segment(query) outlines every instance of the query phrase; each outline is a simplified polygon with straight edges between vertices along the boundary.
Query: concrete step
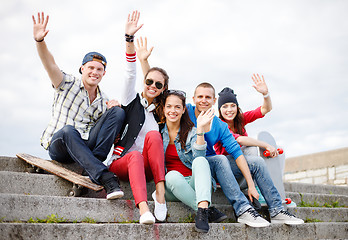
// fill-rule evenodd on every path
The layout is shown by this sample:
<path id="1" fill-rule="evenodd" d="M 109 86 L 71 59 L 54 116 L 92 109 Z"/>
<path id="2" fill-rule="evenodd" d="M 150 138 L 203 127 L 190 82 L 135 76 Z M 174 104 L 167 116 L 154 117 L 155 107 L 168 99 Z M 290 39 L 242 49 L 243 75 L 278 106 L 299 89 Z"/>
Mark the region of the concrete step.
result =
<path id="1" fill-rule="evenodd" d="M 65 196 L 69 196 L 69 193 L 72 187 L 72 183 L 54 175 L 50 174 L 41 174 L 17 172 L 0 171 L 0 193 L 7 193 L 31 195 Z M 287 192 L 287 197 L 289 197 L 296 203 L 300 203 L 301 199 L 308 203 L 313 203 L 315 202 L 322 205 L 326 203 L 331 204 L 336 202 L 341 206 L 348 206 L 348 196 L 344 195 L 328 194 L 301 193 L 291 192 Z M 219 187 L 212 195 L 212 204 L 222 204 L 229 205 L 228 201 Z M 81 196 L 82 197 L 105 198 L 105 191 L 96 192 L 85 188 Z M 131 200 L 133 197 L 129 182 L 121 182 L 121 186 L 125 193 L 124 199 Z M 151 199 L 151 193 L 155 190 L 155 186 L 153 182 L 147 183 L 148 199 Z"/>
<path id="2" fill-rule="evenodd" d="M 93 219 L 97 222 L 114 222 L 137 221 L 139 220 L 139 212 L 132 200 L 125 200 L 121 199 L 115 200 L 111 200 L 92 198 L 69 197 L 49 196 L 35 196 L 16 194 L 0 194 L 0 218 L 4 221 L 27 221 L 31 218 L 35 219 L 38 218 L 42 219 L 47 217 L 49 215 L 54 214 L 64 218 L 71 222 L 77 221 L 80 222 L 87 217 Z M 167 202 L 168 214 L 167 222 L 181 222 L 188 218 L 194 214 L 193 210 L 192 210 L 180 202 Z M 235 220 L 233 209 L 231 205 L 215 205 L 218 209 L 226 214 L 232 221 Z M 153 201 L 148 201 L 150 209 L 153 213 L 154 205 Z"/>
<path id="3" fill-rule="evenodd" d="M 22 172 L 28 172 L 29 169 L 31 169 L 31 165 L 24 161 L 16 157 L 6 157 L 0 156 L 0 171 Z M 56 161 L 53 162 L 55 163 L 66 168 L 74 171 L 78 173 L 82 173 L 83 170 L 81 166 L 76 163 L 66 164 L 62 164 Z"/>
<path id="4" fill-rule="evenodd" d="M 72 187 L 72 183 L 57 176 L 50 174 L 27 173 L 25 172 L 16 172 L 0 171 L 0 193 L 12 193 L 16 194 L 37 195 L 62 196 L 69 196 L 69 193 Z M 212 203 L 221 204 L 230 204 L 219 187 L 213 194 L 212 199 Z M 82 197 L 105 198 L 105 191 L 96 192 L 85 188 L 81 196 Z M 131 188 L 129 182 L 125 182 L 121 181 L 121 186 L 125 194 L 124 199 L 134 199 L 133 197 Z M 148 199 L 152 199 L 151 194 L 155 189 L 155 185 L 153 181 L 147 183 Z"/>
<path id="5" fill-rule="evenodd" d="M 154 239 L 158 240 L 167 239 L 208 239 L 206 240 L 217 239 L 279 239 L 285 240 L 292 239 L 347 239 L 348 225 L 344 223 L 313 223 L 296 226 L 287 226 L 280 224 L 271 224 L 271 226 L 264 228 L 253 228 L 237 223 L 228 223 L 210 224 L 210 229 L 207 234 L 201 233 L 197 233 L 194 229 L 194 224 L 176 223 L 169 223 L 150 225 L 151 226 L 136 224 L 42 224 L 4 223 L 0 223 L 0 236 L 4 239 L 24 239 L 43 240 L 60 239 L 64 240 L 69 239 L 111 239 L 115 238 L 120 239 Z"/>
<path id="6" fill-rule="evenodd" d="M 317 204 L 321 206 L 325 204 L 329 204 L 331 205 L 333 204 L 337 206 L 348 207 L 348 196 L 346 195 L 326 194 L 304 193 L 287 192 L 287 197 L 292 198 L 290 199 L 299 205 L 302 200 L 306 203 Z"/>
<path id="7" fill-rule="evenodd" d="M 291 192 L 299 192 L 303 193 L 307 192 L 318 193 L 330 194 L 348 195 L 348 187 L 341 186 L 323 185 L 315 184 L 299 183 L 289 182 L 285 182 L 284 185 L 286 191 Z M 0 171 L 24 172 L 26 172 L 29 166 L 25 161 L 21 160 L 16 157 L 8 157 L 0 156 Z M 81 172 L 81 168 L 76 164 L 64 164 L 64 165 L 54 162 L 74 171 Z"/>
<path id="8" fill-rule="evenodd" d="M 330 194 L 344 195 L 348 196 L 348 187 L 339 186 L 311 184 L 301 183 L 285 182 L 284 185 L 286 191 L 289 192 L 307 193 Z M 29 165 L 22 160 L 21 160 L 16 157 L 8 157 L 0 156 L 0 171 L 23 172 L 27 172 Z M 82 171 L 80 167 L 76 164 L 65 164 L 64 167 L 78 172 Z"/>
<path id="9" fill-rule="evenodd" d="M 285 191 L 288 192 L 308 193 L 327 194 L 331 194 L 344 195 L 348 196 L 348 187 L 344 186 L 325 185 L 313 184 L 303 183 L 285 182 L 284 185 Z"/>
<path id="10" fill-rule="evenodd" d="M 38 218 L 42 219 L 52 214 L 57 215 L 66 219 L 70 222 L 81 221 L 87 217 L 93 219 L 98 222 L 116 222 L 135 221 L 139 220 L 139 210 L 135 208 L 134 201 L 120 199 L 111 201 L 103 199 L 89 198 L 46 196 L 33 196 L 17 194 L 0 194 L 0 219 L 3 218 L 3 221 L 26 221 L 31 218 L 35 219 Z M 288 210 L 297 216 L 303 219 L 314 219 L 326 222 L 337 222 L 348 221 L 348 208 L 321 208 L 301 207 Z M 168 214 L 167 222 L 181 222 L 194 214 L 192 210 L 180 202 L 167 202 Z M 231 205 L 226 205 L 214 204 L 219 210 L 223 212 L 233 221 L 235 220 L 233 210 Z M 149 206 L 152 212 L 154 205 L 152 201 L 149 201 Z"/>

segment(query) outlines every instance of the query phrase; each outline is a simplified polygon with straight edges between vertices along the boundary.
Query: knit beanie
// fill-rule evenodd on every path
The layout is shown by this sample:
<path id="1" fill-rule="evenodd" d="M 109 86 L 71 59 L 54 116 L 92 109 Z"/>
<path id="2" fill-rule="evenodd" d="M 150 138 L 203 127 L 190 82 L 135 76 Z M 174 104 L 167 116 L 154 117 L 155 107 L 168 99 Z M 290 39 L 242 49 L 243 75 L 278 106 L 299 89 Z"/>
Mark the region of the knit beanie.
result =
<path id="1" fill-rule="evenodd" d="M 227 87 L 225 87 L 219 94 L 218 105 L 218 109 L 220 109 L 223 104 L 231 102 L 235 103 L 238 107 L 238 102 L 236 96 L 237 96 L 231 88 Z"/>

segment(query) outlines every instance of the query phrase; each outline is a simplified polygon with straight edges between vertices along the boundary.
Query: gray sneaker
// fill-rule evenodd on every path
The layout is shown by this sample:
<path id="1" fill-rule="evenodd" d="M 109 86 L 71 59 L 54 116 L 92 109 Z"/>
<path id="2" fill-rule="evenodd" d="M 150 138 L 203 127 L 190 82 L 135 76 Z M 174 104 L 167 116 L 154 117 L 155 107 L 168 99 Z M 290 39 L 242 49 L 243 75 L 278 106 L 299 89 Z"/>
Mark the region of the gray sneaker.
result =
<path id="1" fill-rule="evenodd" d="M 257 211 L 252 208 L 249 208 L 248 210 L 241 215 L 239 216 L 237 221 L 240 223 L 243 223 L 249 226 L 254 227 L 266 227 L 270 225 L 270 224 L 268 221 L 261 217 L 261 216 Z"/>
<path id="2" fill-rule="evenodd" d="M 278 223 L 291 225 L 295 225 L 304 224 L 304 222 L 302 219 L 298 218 L 292 214 L 287 211 L 283 210 L 281 210 L 276 216 L 271 218 L 271 223 Z"/>

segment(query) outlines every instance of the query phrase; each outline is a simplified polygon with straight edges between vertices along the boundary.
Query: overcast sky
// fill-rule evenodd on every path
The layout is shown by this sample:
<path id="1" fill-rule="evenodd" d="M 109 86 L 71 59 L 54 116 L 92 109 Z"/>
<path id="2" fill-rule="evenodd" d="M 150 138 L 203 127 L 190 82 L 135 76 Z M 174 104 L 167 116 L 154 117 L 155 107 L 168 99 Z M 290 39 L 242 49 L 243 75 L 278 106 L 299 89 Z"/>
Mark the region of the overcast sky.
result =
<path id="1" fill-rule="evenodd" d="M 204 0 L 148 1 L 82 0 L 62 0 L 58 1 L 38 0 L 1 1 L 0 16 L 0 30 L 1 34 L 0 55 L 1 84 L 0 93 L 0 156 L 13 156 L 17 153 L 24 152 L 46 158 L 48 154 L 40 145 L 40 137 L 49 120 L 54 91 L 37 54 L 32 34 L 32 14 L 42 11 L 50 15 L 49 32 L 45 40 L 58 65 L 63 71 L 79 76 L 78 70 L 85 54 L 90 51 L 98 51 L 104 54 L 108 60 L 107 72 L 101 83 L 102 88 L 110 98 L 121 99 L 125 61 L 124 25 L 128 13 L 136 9 L 141 12 L 140 22 L 145 24 L 135 37 L 148 36 L 150 46 L 155 47 L 150 60 L 151 66 L 159 66 L 167 70 L 170 77 L 170 88 L 186 90 L 190 103 L 196 85 L 204 81 L 212 83 L 218 92 L 227 86 L 234 88 L 243 111 L 254 109 L 262 104 L 263 98 L 252 86 L 251 74 L 256 73 L 263 74 L 268 85 L 273 103 L 273 109 L 266 117 L 247 126 L 248 135 L 255 138 L 262 129 L 271 132 L 289 157 L 335 149 L 348 146 L 348 1 L 342 0 L 249 1 L 219 0 L 210 1 Z M 142 80 L 141 70 L 138 66 L 138 89 Z"/>

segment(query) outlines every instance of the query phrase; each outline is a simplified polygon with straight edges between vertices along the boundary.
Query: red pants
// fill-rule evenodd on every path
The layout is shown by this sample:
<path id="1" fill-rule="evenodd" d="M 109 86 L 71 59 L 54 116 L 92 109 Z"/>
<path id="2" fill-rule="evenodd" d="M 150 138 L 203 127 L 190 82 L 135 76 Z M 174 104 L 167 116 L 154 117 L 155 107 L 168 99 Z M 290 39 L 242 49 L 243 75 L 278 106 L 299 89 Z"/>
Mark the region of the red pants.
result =
<path id="1" fill-rule="evenodd" d="M 165 181 L 165 175 L 164 158 L 162 137 L 158 131 L 151 131 L 146 134 L 144 143 L 143 154 L 137 151 L 133 151 L 128 153 L 122 157 L 118 159 L 113 161 L 109 168 L 109 170 L 115 173 L 121 180 L 125 181 L 129 180 L 132 190 L 135 201 L 136 206 L 143 201 L 147 201 L 147 196 L 146 181 L 154 180 L 155 184 L 161 181 Z"/>

